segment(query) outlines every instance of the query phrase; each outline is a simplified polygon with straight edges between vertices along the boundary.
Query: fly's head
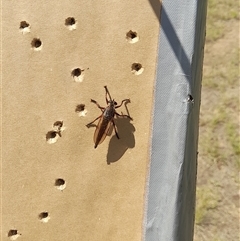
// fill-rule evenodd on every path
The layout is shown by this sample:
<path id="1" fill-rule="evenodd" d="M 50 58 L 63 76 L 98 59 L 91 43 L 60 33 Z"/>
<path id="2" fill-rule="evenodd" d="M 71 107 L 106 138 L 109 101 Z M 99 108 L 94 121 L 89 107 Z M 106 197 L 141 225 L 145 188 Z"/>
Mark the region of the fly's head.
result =
<path id="1" fill-rule="evenodd" d="M 115 99 L 109 101 L 109 105 L 111 108 L 115 108 L 115 107 L 117 104 L 118 103 L 113 100 Z"/>

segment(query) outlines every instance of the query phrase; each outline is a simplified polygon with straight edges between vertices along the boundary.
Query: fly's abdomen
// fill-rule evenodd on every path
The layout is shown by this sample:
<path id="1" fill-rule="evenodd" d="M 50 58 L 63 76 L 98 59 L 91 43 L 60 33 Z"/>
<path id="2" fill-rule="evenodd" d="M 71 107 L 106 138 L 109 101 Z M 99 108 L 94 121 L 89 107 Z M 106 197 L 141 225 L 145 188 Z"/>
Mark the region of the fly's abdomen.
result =
<path id="1" fill-rule="evenodd" d="M 112 121 L 107 118 L 103 117 L 105 116 L 103 115 L 99 122 L 95 131 L 94 136 L 95 148 L 101 143 L 103 142 L 106 137 L 106 135 L 107 135 L 112 124 Z"/>

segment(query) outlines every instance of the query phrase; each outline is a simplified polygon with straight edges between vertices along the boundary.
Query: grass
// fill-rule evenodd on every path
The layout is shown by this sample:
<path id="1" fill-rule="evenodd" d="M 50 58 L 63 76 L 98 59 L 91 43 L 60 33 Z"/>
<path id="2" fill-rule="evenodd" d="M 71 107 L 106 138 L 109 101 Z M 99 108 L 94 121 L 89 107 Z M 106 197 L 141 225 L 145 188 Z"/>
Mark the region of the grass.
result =
<path id="1" fill-rule="evenodd" d="M 240 156 L 239 133 L 238 117 L 239 111 L 239 92 L 235 90 L 238 85 L 239 75 L 239 57 L 238 38 L 231 38 L 230 42 L 224 38 L 232 29 L 226 30 L 230 22 L 238 20 L 238 2 L 235 0 L 224 1 L 226 0 L 209 0 L 207 22 L 206 48 L 203 71 L 203 90 L 214 96 L 213 101 L 207 104 L 209 108 L 205 110 L 203 105 L 201 111 L 200 126 L 204 126 L 208 129 L 200 140 L 200 147 L 203 146 L 203 152 L 211 157 L 211 159 L 222 158 L 224 156 L 233 156 L 232 152 L 234 153 L 238 170 L 240 170 L 239 161 Z M 216 38 L 215 31 L 222 31 L 224 28 L 224 35 L 221 34 Z M 216 23 L 221 22 L 221 26 L 217 28 Z M 224 148 L 221 147 L 221 143 L 224 144 Z M 227 152 L 222 152 L 223 148 Z"/>
<path id="2" fill-rule="evenodd" d="M 223 0 L 208 0 L 208 6 L 207 27 L 207 36 L 206 41 L 209 42 L 215 41 L 223 37 L 226 33 L 226 27 L 225 22 L 234 19 L 238 20 L 239 18 L 239 6 L 238 1 L 234 0 L 227 0 L 229 1 Z"/>
<path id="3" fill-rule="evenodd" d="M 198 195 L 197 203 L 197 207 L 198 207 L 195 214 L 195 223 L 197 224 L 201 224 L 205 222 L 208 214 L 208 210 L 214 209 L 217 208 L 217 202 L 218 204 L 217 196 L 218 195 L 214 194 L 213 190 L 210 189 L 209 186 L 205 186 L 201 187 L 198 187 L 197 190 L 197 197 Z"/>
<path id="4" fill-rule="evenodd" d="M 236 154 L 234 155 L 239 156 L 240 154 L 239 136 L 239 133 L 236 131 L 238 127 L 238 126 L 235 125 L 229 121 L 229 122 L 226 127 L 227 131 L 228 139 L 231 145 L 233 150 L 233 154 Z M 237 162 L 239 170 L 240 170 L 240 160 L 238 159 L 237 158 Z"/>
<path id="5" fill-rule="evenodd" d="M 237 83 L 238 83 L 239 71 L 238 67 L 239 63 L 239 51 L 237 47 L 236 47 L 232 49 L 229 49 L 229 52 L 225 52 L 215 53 L 211 55 L 209 56 L 205 66 L 204 67 L 204 85 L 209 88 L 216 88 L 220 90 L 224 93 L 227 87 L 236 87 Z M 211 54 L 211 50 L 209 50 L 210 54 Z M 223 61 L 224 58 L 227 61 Z M 233 47 L 235 46 L 230 46 Z"/>
<path id="6" fill-rule="evenodd" d="M 239 199 L 239 192 L 240 152 L 239 133 L 240 135 L 239 122 L 239 59 L 239 4 L 237 0 L 208 0 L 208 6 L 206 40 L 203 71 L 202 98 L 200 116 L 199 143 L 198 174 L 197 195 L 196 199 L 195 228 L 194 240 L 208 241 L 209 240 L 239 240 L 239 216 L 236 210 L 239 207 L 236 201 L 236 195 Z"/>

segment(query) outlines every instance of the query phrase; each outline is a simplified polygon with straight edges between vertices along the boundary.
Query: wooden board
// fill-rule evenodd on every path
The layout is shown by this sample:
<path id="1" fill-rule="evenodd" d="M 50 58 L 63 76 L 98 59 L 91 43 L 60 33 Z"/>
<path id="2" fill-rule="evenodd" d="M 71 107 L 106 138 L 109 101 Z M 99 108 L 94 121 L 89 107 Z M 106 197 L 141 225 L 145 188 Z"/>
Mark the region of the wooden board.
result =
<path id="1" fill-rule="evenodd" d="M 18 238 L 25 241 L 36 240 L 64 241 L 69 240 L 92 240 L 115 241 L 119 240 L 140 241 L 142 234 L 142 222 L 144 211 L 144 200 L 146 177 L 148 171 L 150 132 L 159 26 L 159 21 L 148 1 L 65 1 L 35 2 L 24 0 L 19 2 L 7 1 L 2 2 L 2 155 L 2 234 L 3 240 Z M 106 106 L 104 85 L 107 85 L 113 98 L 120 103 L 122 99 L 130 98 L 132 102 L 126 105 L 133 121 L 123 118 L 116 120 L 120 140 L 113 134 L 94 150 L 93 136 L 95 128 L 88 128 L 84 126 L 102 113 L 90 100 L 91 98 L 99 102 L 100 106 Z M 58 128 L 53 126 L 56 121 L 63 121 L 61 137 L 56 134 L 56 142 L 51 144 L 46 141 L 46 135 Z M 133 43 L 126 37 L 138 35 L 139 40 Z M 65 186 L 55 186 L 62 182 L 55 183 L 57 179 L 64 179 Z M 84 105 L 87 112 L 78 112 L 80 103 Z M 127 114 L 126 108 L 122 106 L 118 111 Z M 136 73 L 132 68 L 138 68 L 141 63 L 142 69 Z M 78 69 L 82 70 L 80 78 L 73 78 L 80 73 Z"/>

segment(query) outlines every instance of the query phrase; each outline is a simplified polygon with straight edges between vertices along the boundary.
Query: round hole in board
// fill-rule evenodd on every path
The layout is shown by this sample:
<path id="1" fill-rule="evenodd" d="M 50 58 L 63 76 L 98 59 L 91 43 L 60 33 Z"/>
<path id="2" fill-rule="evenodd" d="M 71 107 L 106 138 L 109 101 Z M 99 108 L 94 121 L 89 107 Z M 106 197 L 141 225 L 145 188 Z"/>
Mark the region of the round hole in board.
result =
<path id="1" fill-rule="evenodd" d="M 74 17 L 69 17 L 65 19 L 65 26 L 70 30 L 75 30 L 76 28 L 77 21 L 76 21 Z"/>
<path id="2" fill-rule="evenodd" d="M 131 67 L 131 70 L 133 74 L 138 75 L 142 74 L 142 73 L 144 69 L 142 65 L 143 64 L 137 63 L 133 63 Z"/>
<path id="3" fill-rule="evenodd" d="M 76 22 L 75 18 L 71 17 L 68 17 L 65 21 L 65 25 L 68 26 L 68 25 L 72 25 L 76 24 Z"/>
<path id="4" fill-rule="evenodd" d="M 77 105 L 75 110 L 76 112 L 80 112 L 85 110 L 85 104 L 80 104 L 78 105 Z"/>
<path id="5" fill-rule="evenodd" d="M 55 186 L 57 189 L 62 191 L 63 190 L 66 188 L 66 183 L 64 179 L 60 178 L 59 178 L 55 180 Z"/>
<path id="6" fill-rule="evenodd" d="M 49 218 L 49 213 L 47 212 L 41 212 L 38 216 L 39 220 L 45 223 L 49 221 L 50 217 Z"/>
<path id="7" fill-rule="evenodd" d="M 77 69 L 73 69 L 72 72 L 72 76 L 77 77 L 79 77 L 81 75 L 82 71 L 80 68 L 75 68 Z"/>
<path id="8" fill-rule="evenodd" d="M 51 139 L 56 137 L 58 133 L 55 131 L 49 131 L 46 135 L 46 139 Z"/>
<path id="9" fill-rule="evenodd" d="M 59 137 L 61 137 L 60 131 L 52 130 L 48 132 L 47 131 L 46 138 L 47 143 L 52 144 L 56 142 Z"/>
<path id="10" fill-rule="evenodd" d="M 80 104 L 76 106 L 75 111 L 80 117 L 82 116 L 86 116 L 87 112 L 87 110 L 85 108 L 85 104 Z"/>
<path id="11" fill-rule="evenodd" d="M 54 121 L 53 128 L 56 129 L 60 131 L 63 126 L 63 121 L 56 121 L 55 123 Z"/>
<path id="12" fill-rule="evenodd" d="M 71 71 L 71 75 L 73 78 L 75 82 L 82 82 L 84 77 L 84 69 L 76 68 Z"/>
<path id="13" fill-rule="evenodd" d="M 42 219 L 48 217 L 48 212 L 43 212 L 39 214 L 39 219 Z"/>
<path id="14" fill-rule="evenodd" d="M 55 130 L 56 134 L 57 134 L 61 137 L 62 130 L 63 132 L 65 129 L 65 125 L 64 127 L 63 121 L 56 121 L 55 123 L 54 121 L 53 128 L 53 133 Z"/>
<path id="15" fill-rule="evenodd" d="M 33 49 L 39 51 L 37 50 L 41 50 L 42 46 L 42 41 L 38 38 L 34 38 L 31 43 L 31 45 Z"/>
<path id="16" fill-rule="evenodd" d="M 20 24 L 20 29 L 22 29 L 26 28 L 30 26 L 30 24 L 25 21 L 21 21 Z"/>
<path id="17" fill-rule="evenodd" d="M 55 186 L 60 186 L 65 184 L 65 180 L 61 178 L 59 178 L 55 180 Z"/>
<path id="18" fill-rule="evenodd" d="M 19 30 L 20 28 L 20 30 L 23 34 L 31 32 L 30 31 L 30 24 L 29 23 L 25 21 L 21 21 L 20 24 Z"/>
<path id="19" fill-rule="evenodd" d="M 19 231 L 15 229 L 11 229 L 10 231 L 9 229 L 8 236 L 10 239 L 11 240 L 16 240 L 21 234 L 17 232 Z"/>
<path id="20" fill-rule="evenodd" d="M 126 38 L 129 43 L 135 43 L 139 41 L 139 38 L 137 32 L 135 32 L 131 30 L 128 32 L 127 31 Z"/>

